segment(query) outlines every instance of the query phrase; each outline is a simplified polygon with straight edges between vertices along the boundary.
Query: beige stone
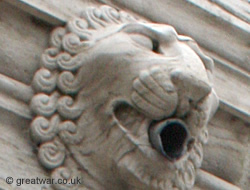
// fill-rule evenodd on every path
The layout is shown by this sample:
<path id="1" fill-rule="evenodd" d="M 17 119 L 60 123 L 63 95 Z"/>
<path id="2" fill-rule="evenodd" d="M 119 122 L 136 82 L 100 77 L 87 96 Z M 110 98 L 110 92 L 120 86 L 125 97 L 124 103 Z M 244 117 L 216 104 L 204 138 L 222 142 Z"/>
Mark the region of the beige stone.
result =
<path id="1" fill-rule="evenodd" d="M 211 26 L 217 29 L 208 35 L 217 34 L 212 38 L 221 41 L 221 46 L 216 46 L 204 38 L 201 29 L 209 25 L 196 16 L 197 12 L 186 18 L 186 25 L 180 24 L 185 20 L 181 20 L 176 16 L 161 20 L 165 16 L 158 11 L 146 12 L 149 6 L 138 1 L 128 1 L 126 5 L 118 1 L 106 1 L 117 9 L 106 6 L 100 6 L 100 2 L 90 1 L 82 2 L 52 1 L 14 0 L 8 3 L 0 2 L 1 13 L 0 34 L 0 87 L 1 131 L 4 135 L 0 139 L 0 189 L 103 189 L 214 189 L 229 190 L 246 189 L 249 185 L 249 76 L 247 72 L 248 64 L 243 64 L 247 50 L 243 42 L 249 30 L 249 26 L 245 22 L 248 18 L 245 12 L 239 13 L 242 5 L 224 4 L 219 0 L 215 3 L 231 13 L 222 12 L 213 5 L 207 2 L 203 4 L 198 1 L 190 1 L 186 8 L 180 8 L 188 12 L 194 10 L 191 4 L 195 5 L 199 15 L 204 15 L 204 11 L 222 18 L 223 22 L 227 22 L 226 29 L 217 25 Z M 64 186 L 58 185 L 27 184 L 28 179 L 59 179 L 79 177 L 81 184 Z M 166 24 L 154 23 L 148 19 L 164 23 L 170 23 L 181 33 L 190 35 L 202 45 L 202 51 L 191 38 L 177 34 L 174 28 Z M 238 27 L 237 35 L 227 38 L 229 27 Z M 221 106 L 212 121 L 208 124 L 218 105 L 216 90 Z M 9 175 L 15 179 L 13 185 L 8 185 L 4 182 Z M 168 9 L 162 1 L 157 1 L 152 5 Z M 61 25 L 67 21 L 66 26 L 55 27 L 49 39 L 49 32 L 53 25 Z M 179 1 L 168 5 L 176 12 Z M 199 27 L 188 30 L 195 25 L 190 18 L 195 18 Z M 228 52 L 237 47 L 241 48 L 229 56 Z M 124 12 L 125 7 L 135 11 L 141 15 L 128 11 Z M 215 70 L 212 60 L 201 51 L 211 56 L 215 62 Z M 17 186 L 17 181 L 23 180 L 24 184 Z M 228 48 L 227 43 L 238 44 Z M 219 38 L 219 34 L 227 36 L 225 41 L 223 37 Z"/>

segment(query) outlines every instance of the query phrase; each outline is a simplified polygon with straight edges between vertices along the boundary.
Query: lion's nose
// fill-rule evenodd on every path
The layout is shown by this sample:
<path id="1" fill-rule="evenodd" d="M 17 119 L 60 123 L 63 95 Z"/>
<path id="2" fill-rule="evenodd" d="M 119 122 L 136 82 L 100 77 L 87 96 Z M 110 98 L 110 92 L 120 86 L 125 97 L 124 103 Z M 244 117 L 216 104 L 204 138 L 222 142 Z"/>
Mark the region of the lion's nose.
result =
<path id="1" fill-rule="evenodd" d="M 207 81 L 209 80 L 204 79 L 205 77 L 198 74 L 196 75 L 187 71 L 183 70 L 176 70 L 171 73 L 171 79 L 173 83 L 177 89 L 180 96 L 187 98 L 192 102 L 198 102 L 208 95 L 211 91 L 212 89 L 208 82 Z"/>

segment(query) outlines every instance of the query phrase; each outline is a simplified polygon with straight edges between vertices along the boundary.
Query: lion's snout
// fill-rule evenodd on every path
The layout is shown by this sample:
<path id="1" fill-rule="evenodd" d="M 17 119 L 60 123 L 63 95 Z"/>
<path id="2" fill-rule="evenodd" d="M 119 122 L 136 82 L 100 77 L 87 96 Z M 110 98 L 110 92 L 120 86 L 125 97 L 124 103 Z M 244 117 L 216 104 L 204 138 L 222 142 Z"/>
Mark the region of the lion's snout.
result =
<path id="1" fill-rule="evenodd" d="M 151 118 L 158 120 L 166 118 L 171 116 L 177 113 L 177 115 L 182 116 L 188 112 L 190 108 L 190 104 L 195 105 L 197 104 L 208 95 L 209 95 L 212 89 L 209 83 L 205 80 L 198 76 L 192 73 L 186 71 L 182 72 L 178 70 L 168 71 L 163 68 L 159 67 L 154 67 L 150 69 L 140 72 L 139 77 L 134 80 L 133 84 L 132 101 L 138 109 L 144 113 Z"/>
<path id="2" fill-rule="evenodd" d="M 205 97 L 210 93 L 212 89 L 208 82 L 196 76 L 195 75 L 185 71 L 180 71 L 176 70 L 178 71 L 173 71 L 171 74 L 171 79 L 177 89 L 183 92 L 183 95 L 187 97 L 192 101 L 198 102 L 199 101 Z"/>

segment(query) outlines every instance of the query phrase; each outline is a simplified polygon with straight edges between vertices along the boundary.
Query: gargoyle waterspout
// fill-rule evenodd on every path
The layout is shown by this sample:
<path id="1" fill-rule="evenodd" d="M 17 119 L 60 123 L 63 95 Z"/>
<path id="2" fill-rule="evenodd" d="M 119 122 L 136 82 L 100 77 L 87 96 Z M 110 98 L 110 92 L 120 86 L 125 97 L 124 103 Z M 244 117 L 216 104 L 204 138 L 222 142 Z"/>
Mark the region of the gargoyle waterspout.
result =
<path id="1" fill-rule="evenodd" d="M 202 165 L 202 146 L 207 140 L 207 132 L 206 125 L 218 106 L 218 99 L 212 87 L 212 76 L 213 64 L 212 60 L 203 54 L 194 41 L 190 38 L 178 35 L 171 26 L 141 22 L 124 12 L 119 12 L 107 6 L 99 8 L 90 8 L 79 17 L 68 22 L 67 26 L 55 29 L 51 38 L 51 47 L 46 50 L 42 56 L 41 69 L 36 72 L 33 81 L 33 88 L 36 93 L 31 102 L 30 106 L 35 116 L 31 125 L 31 137 L 39 147 L 38 157 L 43 166 L 52 170 L 52 177 L 58 178 L 66 175 L 68 179 L 74 176 L 81 176 L 83 180 L 81 185 L 54 185 L 58 189 L 82 189 L 111 190 L 122 189 L 136 190 L 191 189 L 194 183 L 196 170 Z"/>

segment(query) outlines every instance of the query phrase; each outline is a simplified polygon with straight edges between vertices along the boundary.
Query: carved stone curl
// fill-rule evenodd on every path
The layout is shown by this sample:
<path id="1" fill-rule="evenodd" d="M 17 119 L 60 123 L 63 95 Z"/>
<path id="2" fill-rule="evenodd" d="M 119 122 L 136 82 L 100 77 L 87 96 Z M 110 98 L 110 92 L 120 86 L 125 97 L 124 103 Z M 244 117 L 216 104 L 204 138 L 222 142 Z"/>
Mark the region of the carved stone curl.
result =
<path id="1" fill-rule="evenodd" d="M 90 7 L 79 17 L 69 21 L 65 27 L 56 28 L 52 33 L 50 41 L 51 47 L 44 51 L 41 61 L 41 67 L 35 74 L 32 85 L 36 93 L 31 102 L 30 106 L 35 115 L 31 127 L 31 137 L 39 148 L 38 156 L 42 165 L 48 169 L 53 170 L 52 175 L 58 178 L 63 175 L 70 180 L 72 172 L 83 178 L 82 184 L 61 186 L 53 186 L 57 189 L 131 189 L 155 190 L 172 189 L 186 190 L 194 186 L 196 171 L 201 165 L 203 154 L 203 144 L 207 143 L 208 137 L 206 125 L 218 106 L 218 99 L 212 87 L 212 79 L 213 61 L 202 53 L 195 42 L 190 38 L 178 35 L 172 26 L 143 22 L 122 11 L 118 11 L 108 6 L 97 8 Z"/>

